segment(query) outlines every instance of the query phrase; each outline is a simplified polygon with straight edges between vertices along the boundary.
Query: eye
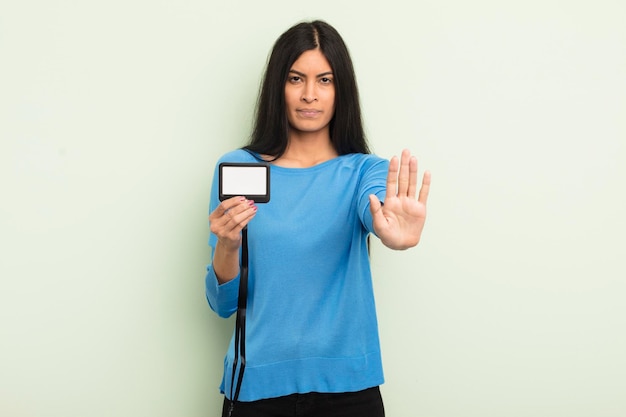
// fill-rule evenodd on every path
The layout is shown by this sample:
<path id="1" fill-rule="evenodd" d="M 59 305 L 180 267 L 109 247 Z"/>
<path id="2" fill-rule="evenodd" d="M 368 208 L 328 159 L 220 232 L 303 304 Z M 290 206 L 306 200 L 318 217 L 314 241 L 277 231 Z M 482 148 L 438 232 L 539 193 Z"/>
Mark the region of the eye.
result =
<path id="1" fill-rule="evenodd" d="M 299 76 L 295 75 L 288 77 L 288 81 L 291 83 L 298 83 L 302 81 L 302 78 Z"/>
<path id="2" fill-rule="evenodd" d="M 328 77 L 322 77 L 320 80 L 321 83 L 324 84 L 331 84 L 333 81 L 333 79 Z"/>

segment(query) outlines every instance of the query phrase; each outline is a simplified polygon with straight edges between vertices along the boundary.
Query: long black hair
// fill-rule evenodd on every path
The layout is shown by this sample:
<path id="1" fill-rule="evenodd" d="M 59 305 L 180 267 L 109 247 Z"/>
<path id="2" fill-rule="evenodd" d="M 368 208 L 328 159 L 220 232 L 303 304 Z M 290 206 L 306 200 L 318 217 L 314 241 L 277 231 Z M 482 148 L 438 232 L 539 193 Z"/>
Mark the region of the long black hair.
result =
<path id="1" fill-rule="evenodd" d="M 271 156 L 276 159 L 283 155 L 287 147 L 289 126 L 286 112 L 285 87 L 291 67 L 303 52 L 319 48 L 328 61 L 334 74 L 335 96 L 335 112 L 329 126 L 331 142 L 339 155 L 354 153 L 370 153 L 363 127 L 358 90 L 353 65 L 347 47 L 339 34 L 334 28 L 324 21 L 318 20 L 296 24 L 280 36 L 274 45 L 268 61 L 256 106 L 256 117 L 250 141 L 244 148 L 250 151 Z"/>

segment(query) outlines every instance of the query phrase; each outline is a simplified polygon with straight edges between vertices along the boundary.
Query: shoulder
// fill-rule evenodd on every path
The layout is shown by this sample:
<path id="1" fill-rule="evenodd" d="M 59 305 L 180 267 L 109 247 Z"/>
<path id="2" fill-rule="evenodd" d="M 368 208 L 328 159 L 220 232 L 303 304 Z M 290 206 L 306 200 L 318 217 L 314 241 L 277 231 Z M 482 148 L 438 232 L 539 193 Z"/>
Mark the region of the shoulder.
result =
<path id="1" fill-rule="evenodd" d="M 259 162 L 259 159 L 252 153 L 243 149 L 236 149 L 225 154 L 220 157 L 217 164 L 224 162 Z"/>
<path id="2" fill-rule="evenodd" d="M 357 169 L 360 171 L 367 171 L 373 168 L 378 168 L 387 169 L 389 161 L 376 155 L 372 154 L 353 153 L 353 154 L 342 155 L 337 159 L 340 159 L 342 164 L 348 165 L 355 169 Z"/>

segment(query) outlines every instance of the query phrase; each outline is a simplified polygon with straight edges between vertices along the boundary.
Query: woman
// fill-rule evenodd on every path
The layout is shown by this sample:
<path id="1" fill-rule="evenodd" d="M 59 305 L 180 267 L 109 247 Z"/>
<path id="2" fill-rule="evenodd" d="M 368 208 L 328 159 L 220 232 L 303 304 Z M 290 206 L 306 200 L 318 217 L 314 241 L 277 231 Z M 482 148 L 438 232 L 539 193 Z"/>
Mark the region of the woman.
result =
<path id="1" fill-rule="evenodd" d="M 221 388 L 225 395 L 223 416 L 342 416 L 377 417 L 385 415 L 378 386 L 384 382 L 367 245 L 368 233 L 373 233 L 389 248 L 402 250 L 418 244 L 424 226 L 430 174 L 425 172 L 417 200 L 417 160 L 406 150 L 389 162 L 369 153 L 362 125 L 357 88 L 352 64 L 347 48 L 336 30 L 322 21 L 296 24 L 279 37 L 270 55 L 259 98 L 255 125 L 250 143 L 244 148 L 225 154 L 219 162 L 242 162 L 269 161 L 271 165 L 271 202 L 262 205 L 238 196 L 219 203 L 217 195 L 217 171 L 214 177 L 209 220 L 211 232 L 209 242 L 213 249 L 212 264 L 207 268 L 206 289 L 210 307 L 221 316 L 228 317 L 237 310 L 242 232 L 247 225 L 249 254 L 249 285 L 247 307 L 245 376 L 236 399 L 233 390 L 234 341 L 229 346 Z"/>

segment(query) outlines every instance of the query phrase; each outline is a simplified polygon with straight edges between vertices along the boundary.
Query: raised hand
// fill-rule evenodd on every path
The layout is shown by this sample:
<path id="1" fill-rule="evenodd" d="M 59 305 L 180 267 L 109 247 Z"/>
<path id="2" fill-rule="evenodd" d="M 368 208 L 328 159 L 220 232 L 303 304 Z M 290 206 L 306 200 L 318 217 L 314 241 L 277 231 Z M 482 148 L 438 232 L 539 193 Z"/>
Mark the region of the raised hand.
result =
<path id="1" fill-rule="evenodd" d="M 213 267 L 219 282 L 223 283 L 235 278 L 239 271 L 239 248 L 241 244 L 241 232 L 245 226 L 249 223 L 256 214 L 257 208 L 252 200 L 247 200 L 242 197 L 235 197 L 222 201 L 220 204 L 209 216 L 210 228 L 211 232 L 217 236 L 217 244 L 215 248 L 213 259 Z"/>
<path id="2" fill-rule="evenodd" d="M 430 172 L 426 171 L 423 177 L 418 197 L 416 200 L 418 161 L 406 148 L 402 153 L 399 161 L 395 155 L 390 162 L 386 187 L 386 194 L 384 204 L 381 204 L 376 196 L 370 195 L 370 208 L 373 218 L 374 231 L 384 245 L 392 249 L 402 250 L 415 246 L 419 243 L 426 218 L 426 206 L 431 179 Z"/>

